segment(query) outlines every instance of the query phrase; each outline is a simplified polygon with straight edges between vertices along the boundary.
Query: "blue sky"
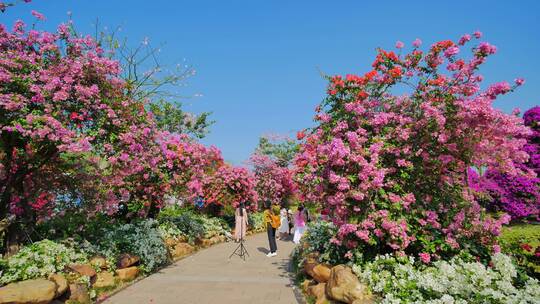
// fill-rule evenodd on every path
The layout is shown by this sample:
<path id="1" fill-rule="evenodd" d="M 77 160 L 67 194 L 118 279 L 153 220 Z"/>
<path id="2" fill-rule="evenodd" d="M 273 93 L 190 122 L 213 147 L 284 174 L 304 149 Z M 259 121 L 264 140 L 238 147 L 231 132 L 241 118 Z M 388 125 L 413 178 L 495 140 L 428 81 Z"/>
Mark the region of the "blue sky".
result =
<path id="1" fill-rule="evenodd" d="M 313 109 L 323 98 L 326 84 L 320 73 L 331 74 L 362 73 L 367 71 L 374 57 L 376 47 L 393 48 L 396 40 L 404 41 L 408 47 L 417 36 L 428 46 L 436 40 L 457 39 L 463 34 L 479 29 L 484 33 L 483 39 L 497 46 L 499 51 L 491 58 L 482 71 L 487 83 L 524 77 L 527 82 L 518 91 L 499 100 L 495 105 L 509 113 L 515 106 L 525 110 L 540 103 L 540 1 L 520 1 L 519 5 L 508 1 L 236 1 L 160 1 L 106 1 L 102 0 L 86 1 L 34 0 L 29 4 L 21 4 L 0 15 L 1 22 L 11 25 L 15 19 L 32 20 L 29 12 L 33 9 L 46 15 L 47 21 L 41 26 L 49 29 L 66 20 L 70 10 L 79 32 L 94 33 L 96 18 L 101 25 L 110 28 L 121 27 L 120 35 L 127 37 L 135 45 L 147 36 L 154 45 L 162 45 L 160 55 L 162 63 L 172 65 L 184 60 L 195 68 L 197 73 L 182 90 L 183 95 L 203 94 L 202 96 L 183 100 L 187 110 L 195 112 L 213 111 L 212 118 L 217 121 L 203 142 L 216 145 L 222 150 L 226 160 L 239 164 L 249 156 L 257 144 L 259 136 L 270 133 L 294 135 L 296 131 L 312 124 Z"/>

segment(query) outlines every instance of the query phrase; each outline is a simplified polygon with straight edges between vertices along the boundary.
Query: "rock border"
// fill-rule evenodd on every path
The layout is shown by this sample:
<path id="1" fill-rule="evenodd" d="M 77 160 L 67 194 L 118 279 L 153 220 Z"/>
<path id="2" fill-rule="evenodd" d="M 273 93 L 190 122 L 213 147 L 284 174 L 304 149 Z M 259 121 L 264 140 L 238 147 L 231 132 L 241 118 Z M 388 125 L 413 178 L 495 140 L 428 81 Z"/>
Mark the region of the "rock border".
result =
<path id="1" fill-rule="evenodd" d="M 142 274 L 138 266 L 140 257 L 128 254 L 121 254 L 118 259 L 116 271 L 107 271 L 106 259 L 97 256 L 90 258 L 87 264 L 73 264 L 66 267 L 67 273 L 55 273 L 46 278 L 39 278 L 11 283 L 0 288 L 0 294 L 5 293 L 9 296 L 9 302 L 5 302 L 0 299 L 0 303 L 25 303 L 29 301 L 29 296 L 39 297 L 39 294 L 19 292 L 21 286 L 28 290 L 28 285 L 34 282 L 41 284 L 46 292 L 44 297 L 37 299 L 41 303 L 88 303 L 102 303 L 117 293 L 160 270 L 173 265 L 177 262 L 202 250 L 229 241 L 225 235 L 219 235 L 206 239 L 197 240 L 194 245 L 190 244 L 184 239 L 170 239 L 164 240 L 170 262 L 148 274 Z M 90 290 L 85 285 L 69 279 L 84 277 L 88 277 L 93 288 L 95 284 L 107 284 L 103 286 L 98 286 L 93 289 L 99 293 L 95 299 L 90 299 Z M 255 231 L 247 231 L 246 235 L 260 233 Z M 94 267 L 100 267 L 102 272 L 95 272 Z M 24 302 L 15 300 L 16 295 Z M 108 285 L 112 279 L 114 285 Z"/>
<path id="2" fill-rule="evenodd" d="M 376 297 L 370 293 L 369 289 L 365 284 L 361 283 L 350 267 L 345 265 L 337 265 L 333 266 L 317 262 L 319 257 L 315 254 L 311 254 L 306 256 L 303 263 L 303 268 L 297 269 L 308 277 L 300 284 L 302 292 L 308 297 L 315 298 L 315 304 L 324 304 L 328 303 L 335 304 L 339 303 L 354 304 L 372 304 L 376 302 Z"/>

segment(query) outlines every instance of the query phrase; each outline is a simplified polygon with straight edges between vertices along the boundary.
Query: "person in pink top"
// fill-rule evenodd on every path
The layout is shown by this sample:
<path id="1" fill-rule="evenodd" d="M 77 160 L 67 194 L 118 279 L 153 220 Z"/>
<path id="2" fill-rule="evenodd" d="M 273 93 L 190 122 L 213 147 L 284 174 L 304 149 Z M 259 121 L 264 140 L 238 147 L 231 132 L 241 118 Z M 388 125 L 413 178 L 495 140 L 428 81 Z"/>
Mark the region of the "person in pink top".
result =
<path id="1" fill-rule="evenodd" d="M 304 233 L 306 229 L 306 221 L 304 213 L 304 208 L 301 204 L 294 216 L 294 221 L 295 229 L 294 234 L 293 241 L 295 244 L 299 244 L 300 240 Z"/>

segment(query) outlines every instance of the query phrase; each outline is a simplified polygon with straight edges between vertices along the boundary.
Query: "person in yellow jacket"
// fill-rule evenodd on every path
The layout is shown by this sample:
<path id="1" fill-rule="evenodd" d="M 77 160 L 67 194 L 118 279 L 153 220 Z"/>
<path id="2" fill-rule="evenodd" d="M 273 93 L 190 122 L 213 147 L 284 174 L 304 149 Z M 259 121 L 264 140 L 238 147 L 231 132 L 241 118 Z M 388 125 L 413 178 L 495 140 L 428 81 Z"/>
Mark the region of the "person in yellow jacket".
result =
<path id="1" fill-rule="evenodd" d="M 273 257 L 277 255 L 276 233 L 276 229 L 280 226 L 280 218 L 273 212 L 272 205 L 269 201 L 265 202 L 264 221 L 267 231 L 269 243 L 270 250 L 267 255 L 269 257 Z"/>

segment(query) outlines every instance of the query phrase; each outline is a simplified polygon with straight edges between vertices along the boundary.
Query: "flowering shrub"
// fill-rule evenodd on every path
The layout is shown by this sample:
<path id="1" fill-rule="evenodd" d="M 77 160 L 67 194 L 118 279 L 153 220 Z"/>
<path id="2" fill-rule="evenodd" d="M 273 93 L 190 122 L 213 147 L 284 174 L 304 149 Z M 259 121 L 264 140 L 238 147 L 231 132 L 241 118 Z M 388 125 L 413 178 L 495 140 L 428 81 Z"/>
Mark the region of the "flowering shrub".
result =
<path id="1" fill-rule="evenodd" d="M 141 217 L 154 217 L 163 206 L 167 195 L 190 199 L 202 195 L 204 181 L 220 180 L 217 176 L 210 178 L 223 163 L 220 151 L 214 147 L 206 148 L 184 134 L 172 134 L 162 128 L 174 127 L 164 113 L 150 113 L 146 107 L 148 100 L 133 92 L 133 80 L 123 80 L 119 62 L 90 37 L 79 37 L 70 24 L 61 24 L 55 32 L 26 30 L 23 22 L 17 21 L 11 31 L 0 25 L 0 45 L 2 61 L 0 65 L 0 115 L 3 119 L 0 130 L 0 221 L 13 215 L 29 227 L 39 219 L 46 219 L 67 208 L 82 210 L 89 214 L 102 213 L 128 218 Z M 177 127 L 193 127 L 192 131 L 202 136 L 206 125 L 205 117 L 197 123 Z M 232 180 L 226 180 L 225 185 L 235 187 L 234 176 Z M 7 233 L 12 234 L 18 230 L 9 228 Z M 239 195 L 249 194 L 249 189 Z M 36 12 L 36 18 L 43 18 Z M 149 109 L 162 109 L 157 106 Z"/>
<path id="2" fill-rule="evenodd" d="M 513 257 L 517 266 L 529 275 L 538 279 L 540 279 L 540 225 L 523 225 L 504 227 L 501 234 L 498 239 L 502 252 Z"/>
<path id="3" fill-rule="evenodd" d="M 532 129 L 532 133 L 529 137 L 528 143 L 524 146 L 524 150 L 529 154 L 530 158 L 526 165 L 534 171 L 540 178 L 540 106 L 537 106 L 530 109 L 525 112 L 523 117 L 525 124 Z"/>
<path id="4" fill-rule="evenodd" d="M 360 251 L 352 251 L 336 242 L 335 241 L 335 236 L 337 235 L 338 229 L 334 224 L 324 221 L 316 221 L 308 224 L 308 228 L 302 239 L 302 243 L 304 244 L 304 255 L 311 253 L 318 253 L 320 261 L 332 265 L 343 264 L 353 262 L 361 255 Z"/>
<path id="5" fill-rule="evenodd" d="M 11 31 L 0 25 L 0 45 L 2 61 L 0 65 L 0 116 L 2 120 L 0 127 L 0 191 L 2 199 L 0 206 L 0 218 L 5 218 L 9 214 L 15 215 L 28 224 L 35 222 L 36 217 L 50 215 L 61 197 L 68 197 L 81 203 L 90 211 L 94 210 L 92 203 L 110 213 L 115 212 L 119 203 L 129 197 L 137 203 L 148 203 L 151 198 L 159 202 L 167 188 L 166 180 L 153 160 L 158 151 L 151 142 L 160 134 L 155 129 L 151 117 L 145 109 L 143 101 L 133 100 L 126 96 L 126 86 L 120 75 L 119 63 L 103 55 L 104 51 L 92 38 L 75 36 L 70 24 L 61 24 L 55 32 L 26 30 L 23 22 L 17 21 Z M 159 181 L 149 185 L 148 180 Z M 141 143 L 148 143 L 143 150 Z"/>
<path id="6" fill-rule="evenodd" d="M 513 176 L 493 170 L 487 170 L 481 177 L 475 170 L 469 170 L 469 183 L 476 192 L 476 194 L 488 209 L 492 211 L 503 211 L 510 215 L 513 220 L 531 217 L 536 219 L 540 214 L 540 178 L 527 176 Z"/>
<path id="7" fill-rule="evenodd" d="M 277 161 L 266 155 L 256 153 L 251 156 L 250 161 L 253 166 L 253 170 L 256 180 L 256 184 L 255 188 L 258 194 L 259 199 L 263 201 L 269 201 L 275 203 L 279 203 L 283 200 L 293 195 L 295 190 L 295 186 L 292 177 L 292 173 L 289 168 L 280 166 Z"/>
<path id="8" fill-rule="evenodd" d="M 161 147 L 166 159 L 165 165 L 172 175 L 173 191 L 174 195 L 193 201 L 195 198 L 204 196 L 203 187 L 205 182 L 213 176 L 216 172 L 224 163 L 220 150 L 213 146 L 207 147 L 191 140 L 185 135 L 170 135 L 161 142 Z"/>
<path id="9" fill-rule="evenodd" d="M 538 176 L 528 176 L 530 175 L 516 176 L 512 175 L 492 169 L 488 169 L 481 177 L 473 170 L 470 171 L 469 178 L 469 183 L 476 192 L 477 196 L 481 197 L 488 208 L 497 211 L 503 211 L 511 215 L 514 220 L 526 218 L 538 218 L 540 215 L 540 178 L 538 178 L 540 171 L 540 107 L 534 107 L 524 113 L 524 123 L 532 129 L 532 134 L 527 137 L 528 142 L 523 147 L 523 151 L 528 154 L 529 160 L 523 164 L 519 164 L 520 168 L 534 172 Z"/>
<path id="10" fill-rule="evenodd" d="M 438 261 L 429 266 L 416 266 L 413 256 L 398 258 L 389 255 L 379 256 L 372 262 L 367 263 L 362 267 L 353 265 L 353 270 L 373 291 L 382 295 L 382 303 L 483 303 L 536 303 L 540 296 L 540 286 L 537 280 L 530 278 L 521 287 L 516 284 L 517 272 L 509 257 L 500 253 L 494 255 L 491 262 L 492 266 L 488 267 L 478 262 L 469 261 L 456 257 L 448 261 Z"/>
<path id="11" fill-rule="evenodd" d="M 66 266 L 72 263 L 82 263 L 87 261 L 87 257 L 85 253 L 81 253 L 72 248 L 69 248 L 64 245 L 48 240 L 43 240 L 24 247 L 15 255 L 8 258 L 5 262 L 1 270 L 0 280 L 0 284 L 7 284 L 16 281 L 24 280 L 42 277 L 46 277 L 51 274 L 63 271 Z"/>
<path id="12" fill-rule="evenodd" d="M 525 143 L 524 137 L 530 133 L 519 117 L 507 114 L 493 108 L 492 103 L 499 95 L 508 93 L 524 82 L 519 78 L 514 85 L 504 82 L 492 85 L 483 91 L 479 90 L 482 77 L 475 72 L 497 48 L 486 42 L 482 42 L 472 47 L 472 55 L 469 59 L 459 58 L 458 53 L 471 39 L 471 35 L 466 35 L 456 42 L 448 40 L 436 42 L 425 52 L 419 49 L 420 41 L 416 41 L 412 52 L 404 54 L 379 49 L 371 71 L 362 75 L 335 76 L 330 78 L 327 97 L 316 110 L 316 127 L 299 137 L 304 139 L 295 162 L 297 180 L 304 200 L 320 203 L 339 227 L 337 241 L 350 248 L 360 248 L 364 254 L 372 257 L 379 253 L 394 252 L 415 254 L 423 253 L 425 257 L 436 258 L 453 255 L 463 248 L 486 258 L 502 225 L 510 220 L 506 216 L 496 219 L 487 216 L 468 190 L 466 172 L 469 167 L 489 167 L 513 175 L 528 174 L 515 165 L 527 161 L 527 154 L 521 149 Z M 392 94 L 396 89 L 407 93 L 398 96 Z M 478 31 L 474 36 L 480 38 Z"/>
<path id="13" fill-rule="evenodd" d="M 230 205 L 234 207 L 238 206 L 242 202 L 247 204 L 248 207 L 255 209 L 258 201 L 258 195 L 255 189 L 255 179 L 253 175 L 248 169 L 241 167 L 234 167 L 228 164 L 224 164 L 218 168 L 216 172 L 206 180 L 203 186 L 204 200 L 206 205 Z"/>

